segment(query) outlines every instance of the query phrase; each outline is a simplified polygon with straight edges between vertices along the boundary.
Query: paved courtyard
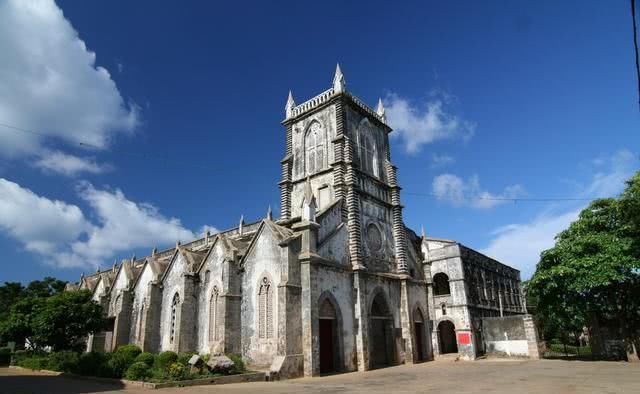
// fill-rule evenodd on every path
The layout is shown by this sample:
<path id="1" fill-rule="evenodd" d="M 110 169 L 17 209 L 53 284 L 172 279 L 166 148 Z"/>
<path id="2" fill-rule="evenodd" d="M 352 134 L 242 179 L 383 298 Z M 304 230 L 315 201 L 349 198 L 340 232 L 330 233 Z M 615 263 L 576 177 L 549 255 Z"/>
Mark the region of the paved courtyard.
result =
<path id="1" fill-rule="evenodd" d="M 361 373 L 352 373 L 316 378 L 307 378 L 278 382 L 250 383 L 215 386 L 163 389 L 156 391 L 140 389 L 126 389 L 100 383 L 69 378 L 45 375 L 4 368 L 0 368 L 0 393 L 29 394 L 132 393 L 186 394 L 207 393 L 256 393 L 260 394 L 281 393 L 407 393 L 583 393 L 640 393 L 640 365 L 612 362 L 553 361 L 494 361 L 456 362 L 447 360 L 415 365 L 405 365 Z"/>

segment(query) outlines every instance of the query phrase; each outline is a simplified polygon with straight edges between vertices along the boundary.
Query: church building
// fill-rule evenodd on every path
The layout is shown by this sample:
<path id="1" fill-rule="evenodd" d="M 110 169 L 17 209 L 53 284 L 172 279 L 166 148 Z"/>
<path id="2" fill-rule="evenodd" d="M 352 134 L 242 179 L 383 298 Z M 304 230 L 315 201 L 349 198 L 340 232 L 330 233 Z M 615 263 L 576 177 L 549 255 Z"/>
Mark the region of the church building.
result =
<path id="1" fill-rule="evenodd" d="M 448 276 L 447 284 L 462 290 L 451 294 L 477 294 L 477 282 L 486 278 L 478 269 L 468 269 L 454 264 L 456 249 L 446 249 L 449 244 L 419 235 L 405 227 L 399 187 L 389 145 L 389 127 L 381 100 L 373 110 L 346 89 L 345 79 L 338 65 L 331 88 L 298 105 L 290 92 L 285 108 L 284 131 L 284 156 L 281 163 L 280 216 L 275 220 L 270 210 L 263 219 L 248 223 L 241 219 L 237 227 L 157 252 L 140 259 L 133 258 L 90 276 L 83 276 L 75 288 L 92 290 L 95 300 L 103 306 L 112 326 L 108 331 L 91 335 L 87 342 L 87 350 L 111 351 L 121 344 L 136 344 L 146 351 L 198 352 L 202 354 L 237 353 L 251 366 L 267 368 L 273 376 L 286 378 L 370 369 L 397 364 L 427 361 L 443 350 L 434 318 L 454 324 L 446 346 L 456 345 L 456 352 L 473 359 L 480 350 L 469 309 L 465 318 L 452 317 L 450 311 L 470 306 L 467 298 L 446 299 L 433 291 L 432 265 Z M 499 281 L 509 296 L 500 302 L 500 311 L 518 312 L 519 272 L 492 260 L 504 274 Z M 487 310 L 498 310 L 497 300 L 485 294 Z M 474 280 L 465 282 L 465 274 Z"/>

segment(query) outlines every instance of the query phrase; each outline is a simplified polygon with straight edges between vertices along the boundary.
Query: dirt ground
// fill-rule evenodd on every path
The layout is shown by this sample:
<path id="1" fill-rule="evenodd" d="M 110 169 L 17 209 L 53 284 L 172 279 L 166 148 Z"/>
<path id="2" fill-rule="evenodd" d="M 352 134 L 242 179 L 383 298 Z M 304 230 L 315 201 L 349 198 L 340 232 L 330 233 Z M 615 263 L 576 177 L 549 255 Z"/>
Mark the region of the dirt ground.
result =
<path id="1" fill-rule="evenodd" d="M 307 378 L 278 382 L 264 382 L 182 388 L 161 389 L 158 394 L 235 393 L 256 393 L 260 394 L 283 393 L 388 393 L 573 393 L 640 393 L 640 364 L 616 362 L 592 362 L 549 360 L 533 361 L 511 361 L 487 360 L 472 362 L 455 362 L 449 359 L 421 364 L 396 366 L 362 373 L 358 372 L 314 378 Z M 64 377 L 51 376 L 0 367 L 0 394 L 26 394 L 135 393 L 152 393 L 156 391 L 138 388 L 128 389 L 112 385 Z"/>

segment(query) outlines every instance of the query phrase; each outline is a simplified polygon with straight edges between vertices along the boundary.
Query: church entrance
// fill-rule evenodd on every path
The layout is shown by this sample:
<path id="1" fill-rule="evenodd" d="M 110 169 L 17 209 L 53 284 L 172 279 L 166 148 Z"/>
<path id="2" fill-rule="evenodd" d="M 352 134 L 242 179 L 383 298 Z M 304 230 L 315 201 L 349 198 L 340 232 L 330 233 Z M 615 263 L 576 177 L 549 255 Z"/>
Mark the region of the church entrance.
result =
<path id="1" fill-rule="evenodd" d="M 445 320 L 438 323 L 438 333 L 440 345 L 440 354 L 453 353 L 457 353 L 458 351 L 454 324 L 451 321 Z"/>
<path id="2" fill-rule="evenodd" d="M 392 317 L 382 293 L 378 293 L 372 304 L 370 315 L 370 330 L 369 334 L 370 364 L 371 368 L 378 368 L 390 365 L 394 362 L 393 326 Z"/>
<path id="3" fill-rule="evenodd" d="M 424 343 L 425 345 L 424 336 L 424 325 L 422 313 L 417 308 L 414 313 L 414 330 L 416 353 L 417 361 L 421 361 L 425 360 L 425 354 Z"/>
<path id="4" fill-rule="evenodd" d="M 320 367 L 320 373 L 325 374 L 339 371 L 339 353 L 338 324 L 337 314 L 335 308 L 329 299 L 325 299 L 320 306 L 319 315 L 319 345 Z"/>

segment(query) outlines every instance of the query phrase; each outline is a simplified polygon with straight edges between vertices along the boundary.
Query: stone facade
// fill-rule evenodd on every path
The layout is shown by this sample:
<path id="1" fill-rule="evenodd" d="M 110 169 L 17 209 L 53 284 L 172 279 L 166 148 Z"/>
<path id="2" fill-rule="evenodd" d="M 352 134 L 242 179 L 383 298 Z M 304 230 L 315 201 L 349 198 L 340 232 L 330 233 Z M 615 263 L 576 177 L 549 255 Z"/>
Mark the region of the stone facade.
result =
<path id="1" fill-rule="evenodd" d="M 437 253 L 435 240 L 418 236 L 404 225 L 396 170 L 391 160 L 388 127 L 382 102 L 374 111 L 346 90 L 345 80 L 338 66 L 331 88 L 298 106 L 290 93 L 285 110 L 285 154 L 282 165 L 280 219 L 273 220 L 270 210 L 265 218 L 253 223 L 240 222 L 237 227 L 159 252 L 154 250 L 149 257 L 128 260 L 110 270 L 82 278 L 78 287 L 91 289 L 112 320 L 113 328 L 88 339 L 88 350 L 110 350 L 123 343 L 135 343 L 147 351 L 193 351 L 212 354 L 239 353 L 250 366 L 270 368 L 272 377 L 316 376 L 322 373 L 364 370 L 389 365 L 430 360 L 438 349 L 437 340 L 432 341 L 431 322 L 455 318 L 456 331 L 472 333 L 475 310 L 498 311 L 494 298 L 471 307 L 468 275 L 480 266 L 487 275 L 499 275 L 510 291 L 517 291 L 518 272 L 491 260 L 470 264 L 478 254 L 460 245 L 442 244 Z M 448 297 L 434 296 L 432 277 L 445 271 L 454 290 Z M 502 310 L 517 313 L 517 307 L 504 299 Z M 438 309 L 443 302 L 451 312 L 444 317 Z M 463 354 L 475 355 L 472 344 Z"/>

